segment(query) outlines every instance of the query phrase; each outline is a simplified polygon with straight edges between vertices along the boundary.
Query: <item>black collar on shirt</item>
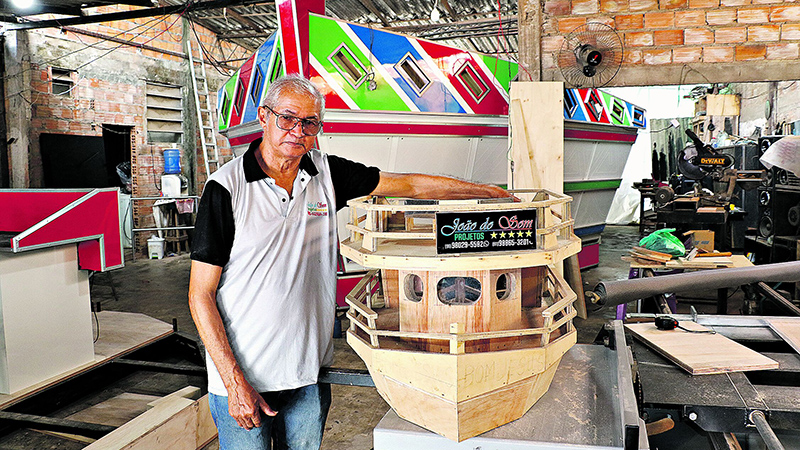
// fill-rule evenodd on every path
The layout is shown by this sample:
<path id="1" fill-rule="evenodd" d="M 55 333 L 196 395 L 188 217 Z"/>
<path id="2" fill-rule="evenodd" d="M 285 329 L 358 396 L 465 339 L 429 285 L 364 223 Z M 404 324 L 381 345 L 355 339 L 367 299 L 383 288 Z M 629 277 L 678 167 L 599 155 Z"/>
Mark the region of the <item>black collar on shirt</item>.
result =
<path id="1" fill-rule="evenodd" d="M 247 182 L 254 182 L 268 177 L 268 175 L 262 170 L 257 161 L 255 153 L 259 146 L 263 138 L 259 138 L 250 143 L 249 148 L 243 156 L 243 166 L 245 177 Z M 311 176 L 315 176 L 319 173 L 310 156 L 307 153 L 302 156 L 298 169 L 303 170 Z"/>

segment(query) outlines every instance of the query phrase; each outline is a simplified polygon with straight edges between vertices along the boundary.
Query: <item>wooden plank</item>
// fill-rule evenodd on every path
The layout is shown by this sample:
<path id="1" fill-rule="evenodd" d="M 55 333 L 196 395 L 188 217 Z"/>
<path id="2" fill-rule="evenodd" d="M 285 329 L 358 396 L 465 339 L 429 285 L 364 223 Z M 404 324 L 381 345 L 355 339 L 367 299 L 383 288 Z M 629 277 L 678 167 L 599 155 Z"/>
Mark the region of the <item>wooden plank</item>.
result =
<path id="1" fill-rule="evenodd" d="M 509 185 L 516 189 L 521 188 L 542 188 L 557 192 L 562 192 L 564 179 L 563 168 L 564 127 L 563 122 L 563 82 L 516 82 L 511 84 L 510 96 L 512 106 L 509 119 L 512 129 L 512 159 L 515 163 L 513 176 L 510 172 Z"/>
<path id="2" fill-rule="evenodd" d="M 700 260 L 688 260 L 679 258 L 678 260 L 665 262 L 665 266 L 669 268 L 696 269 L 709 269 L 729 267 L 733 267 L 734 264 L 729 257 L 707 257 Z"/>
<path id="3" fill-rule="evenodd" d="M 691 333 L 680 329 L 668 330 L 658 330 L 653 323 L 626 324 L 625 327 L 637 338 L 655 351 L 678 365 L 693 375 L 727 373 L 754 370 L 778 369 L 779 363 L 719 334 L 701 333 Z M 691 330 L 703 331 L 708 329 L 696 323 L 688 321 L 682 321 L 679 325 Z"/>
<path id="4" fill-rule="evenodd" d="M 771 329 L 788 343 L 796 352 L 800 353 L 800 318 L 771 318 L 766 321 L 769 323 Z"/>
<path id="5" fill-rule="evenodd" d="M 132 352 L 173 332 L 171 325 L 143 314 L 111 311 L 104 311 L 96 314 L 100 330 L 98 340 L 94 343 L 95 353 L 95 360 L 87 364 L 10 395 L 0 395 L 0 409 L 6 408 L 57 383 L 85 372 L 114 358 Z"/>

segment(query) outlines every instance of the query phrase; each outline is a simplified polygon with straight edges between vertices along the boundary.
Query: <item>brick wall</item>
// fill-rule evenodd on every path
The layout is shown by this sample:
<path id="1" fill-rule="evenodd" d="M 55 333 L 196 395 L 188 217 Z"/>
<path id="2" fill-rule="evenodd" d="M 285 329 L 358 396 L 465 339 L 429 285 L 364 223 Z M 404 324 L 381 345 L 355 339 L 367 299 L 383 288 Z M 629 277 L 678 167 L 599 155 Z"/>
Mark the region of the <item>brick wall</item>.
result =
<path id="1" fill-rule="evenodd" d="M 639 85 L 778 80 L 800 79 L 800 4 L 769 0 L 544 0 L 541 18 L 541 76 L 543 80 L 562 79 L 555 58 L 567 34 L 586 22 L 601 22 L 616 29 L 623 41 L 625 49 L 622 68 L 611 85 Z M 534 35 L 520 30 L 520 47 L 540 45 L 533 38 L 523 39 Z M 532 0 L 520 0 L 520 10 L 524 11 L 524 4 Z M 521 61 L 535 67 L 536 61 Z"/>
<path id="2" fill-rule="evenodd" d="M 160 177 L 163 172 L 163 150 L 171 145 L 147 142 L 145 111 L 147 81 L 183 85 L 184 141 L 182 147 L 182 173 L 190 179 L 190 194 L 200 194 L 205 181 L 205 172 L 196 119 L 188 63 L 183 56 L 185 38 L 196 36 L 179 15 L 158 18 L 147 18 L 68 27 L 64 30 L 54 29 L 31 30 L 27 32 L 29 86 L 21 92 L 7 92 L 6 96 L 20 96 L 30 108 L 29 112 L 9 110 L 9 116 L 31 114 L 24 131 L 30 138 L 30 147 L 26 148 L 28 167 L 11 167 L 12 172 L 23 173 L 23 183 L 14 187 L 40 187 L 44 185 L 39 139 L 41 133 L 103 136 L 103 125 L 119 125 L 131 127 L 131 154 L 134 197 L 159 196 Z M 232 59 L 248 56 L 250 51 L 225 42 L 217 42 L 215 34 L 196 25 L 195 30 L 206 48 L 213 52 L 215 59 Z M 68 94 L 56 95 L 52 92 L 53 67 L 71 70 L 71 79 L 75 87 Z M 134 211 L 134 228 L 153 227 L 151 202 L 137 202 Z M 216 106 L 214 93 L 226 78 L 207 64 L 212 109 Z M 225 138 L 216 136 L 225 161 L 230 159 L 232 154 Z M 148 233 L 137 233 L 137 249 L 145 250 Z M 97 13 L 133 9 L 128 6 L 95 8 Z M 133 42 L 137 45 L 125 45 L 100 38 L 106 36 Z M 19 76 L 16 72 L 5 76 Z"/>

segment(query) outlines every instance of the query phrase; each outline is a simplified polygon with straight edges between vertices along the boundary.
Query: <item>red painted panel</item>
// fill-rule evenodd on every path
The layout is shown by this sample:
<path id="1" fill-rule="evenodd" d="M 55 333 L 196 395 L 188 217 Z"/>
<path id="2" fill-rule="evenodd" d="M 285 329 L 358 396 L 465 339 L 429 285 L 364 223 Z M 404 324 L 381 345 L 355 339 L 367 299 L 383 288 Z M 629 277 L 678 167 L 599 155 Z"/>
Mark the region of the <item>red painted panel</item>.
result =
<path id="1" fill-rule="evenodd" d="M 78 244 L 79 265 L 81 269 L 96 270 L 103 270 L 107 267 L 118 266 L 122 264 L 120 228 L 117 190 L 96 192 L 92 197 L 85 196 L 90 192 L 38 192 L 34 191 L 16 192 L 0 192 L 0 206 L 3 210 L 14 211 L 16 217 L 24 217 L 29 223 L 25 224 L 20 220 L 15 224 L 8 220 L 3 221 L 17 229 L 6 229 L 3 231 L 23 232 L 57 212 L 78 198 L 86 199 L 18 241 L 21 247 L 87 239 L 92 239 Z M 103 249 L 97 236 L 103 236 Z M 105 256 L 105 265 L 102 264 L 101 251 Z"/>
<path id="2" fill-rule="evenodd" d="M 276 0 L 276 6 L 278 13 L 286 73 L 300 73 L 307 77 L 309 76 L 308 50 L 309 44 L 308 13 L 325 14 L 325 0 Z"/>
<path id="3" fill-rule="evenodd" d="M 582 269 L 597 266 L 599 263 L 599 243 L 595 243 L 597 244 L 592 244 L 583 246 L 581 251 L 578 254 L 578 261 L 580 269 Z"/>
<path id="4" fill-rule="evenodd" d="M 350 110 L 349 106 L 341 99 L 335 91 L 314 68 L 309 65 L 309 71 L 310 75 L 309 78 L 325 97 L 325 103 L 326 109 L 341 109 Z"/>
<path id="5" fill-rule="evenodd" d="M 636 142 L 637 134 L 628 134 L 611 132 L 593 131 L 565 129 L 564 134 L 565 139 L 595 140 L 630 143 Z"/>
<path id="6" fill-rule="evenodd" d="M 29 228 L 65 206 L 83 196 L 87 192 L 64 192 L 10 191 L 0 190 L 0 226 L 0 231 L 19 233 Z"/>
<path id="7" fill-rule="evenodd" d="M 508 114 L 508 102 L 499 92 L 493 83 L 488 79 L 470 53 L 454 48 L 441 45 L 419 39 L 420 46 L 433 58 L 440 70 L 444 72 L 450 82 L 476 114 L 482 114 L 503 115 Z M 468 60 L 471 64 L 475 71 L 479 75 L 490 90 L 480 103 L 476 102 L 468 90 L 457 77 L 456 73 Z"/>

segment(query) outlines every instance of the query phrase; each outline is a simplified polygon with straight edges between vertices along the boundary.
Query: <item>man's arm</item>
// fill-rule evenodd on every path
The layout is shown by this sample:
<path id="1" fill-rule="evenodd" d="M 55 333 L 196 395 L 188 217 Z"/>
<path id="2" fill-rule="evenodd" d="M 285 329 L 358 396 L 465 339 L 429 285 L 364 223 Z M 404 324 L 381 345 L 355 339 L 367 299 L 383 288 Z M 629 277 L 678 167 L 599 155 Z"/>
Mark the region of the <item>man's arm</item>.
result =
<path id="1" fill-rule="evenodd" d="M 404 174 L 388 172 L 381 172 L 379 183 L 370 195 L 389 196 L 428 199 L 461 199 L 484 198 L 513 198 L 512 194 L 497 186 L 485 184 L 478 184 L 449 177 L 419 174 Z"/>
<path id="2" fill-rule="evenodd" d="M 237 362 L 230 346 L 216 302 L 216 291 L 222 271 L 222 267 L 193 260 L 191 266 L 189 293 L 189 305 L 191 314 L 199 334 L 221 377 L 228 393 L 229 413 L 242 428 L 249 429 L 261 426 L 260 412 L 273 417 L 276 414 L 248 382 Z"/>

